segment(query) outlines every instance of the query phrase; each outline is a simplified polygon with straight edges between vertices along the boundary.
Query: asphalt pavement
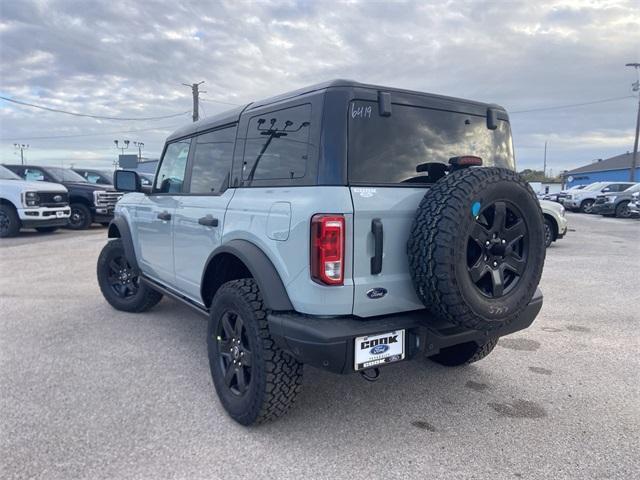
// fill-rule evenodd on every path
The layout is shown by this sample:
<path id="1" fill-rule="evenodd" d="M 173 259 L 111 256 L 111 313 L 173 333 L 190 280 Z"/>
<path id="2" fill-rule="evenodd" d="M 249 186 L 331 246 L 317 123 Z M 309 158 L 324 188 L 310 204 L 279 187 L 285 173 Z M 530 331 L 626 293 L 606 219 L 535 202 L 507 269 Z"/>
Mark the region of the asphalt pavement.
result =
<path id="1" fill-rule="evenodd" d="M 137 315 L 114 311 L 103 299 L 96 283 L 95 263 L 107 233 L 102 227 L 85 232 L 62 231 L 48 235 L 31 233 L 0 241 L 0 479 L 128 479 L 347 478 L 351 480 L 387 478 L 491 478 L 634 478 L 640 469 L 640 273 L 640 222 L 568 213 L 570 232 L 548 250 L 542 285 L 546 304 L 530 329 L 502 339 L 490 357 L 469 367 L 450 369 L 422 359 L 384 367 L 380 380 L 370 384 L 357 375 L 338 376 L 305 367 L 304 390 L 292 412 L 276 422 L 253 428 L 242 427 L 227 417 L 216 397 L 209 374 L 205 342 L 206 320 L 168 298 L 149 312 Z"/>

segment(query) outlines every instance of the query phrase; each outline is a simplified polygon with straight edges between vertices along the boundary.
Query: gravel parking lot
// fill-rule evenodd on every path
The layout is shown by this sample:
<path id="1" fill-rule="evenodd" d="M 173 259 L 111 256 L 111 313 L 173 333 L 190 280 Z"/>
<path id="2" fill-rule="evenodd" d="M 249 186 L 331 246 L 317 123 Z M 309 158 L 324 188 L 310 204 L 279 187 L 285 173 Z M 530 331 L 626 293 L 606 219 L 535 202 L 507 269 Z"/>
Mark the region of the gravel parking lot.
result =
<path id="1" fill-rule="evenodd" d="M 206 320 L 166 298 L 149 313 L 135 315 L 114 311 L 102 298 L 95 279 L 95 260 L 106 239 L 105 229 L 44 235 L 28 234 L 0 242 L 0 478 L 87 478 L 365 478 L 634 478 L 640 467 L 640 334 L 640 299 L 637 285 L 640 254 L 640 221 L 569 214 L 569 235 L 549 248 L 542 286 L 546 300 L 541 315 L 529 330 L 502 339 L 492 356 L 467 368 L 449 369 L 424 360 L 403 363 L 384 368 L 379 382 L 367 383 L 358 376 L 336 376 L 306 367 L 303 393 L 296 407 L 279 422 L 247 429 L 227 418 L 213 390 L 207 361 L 205 339 Z"/>

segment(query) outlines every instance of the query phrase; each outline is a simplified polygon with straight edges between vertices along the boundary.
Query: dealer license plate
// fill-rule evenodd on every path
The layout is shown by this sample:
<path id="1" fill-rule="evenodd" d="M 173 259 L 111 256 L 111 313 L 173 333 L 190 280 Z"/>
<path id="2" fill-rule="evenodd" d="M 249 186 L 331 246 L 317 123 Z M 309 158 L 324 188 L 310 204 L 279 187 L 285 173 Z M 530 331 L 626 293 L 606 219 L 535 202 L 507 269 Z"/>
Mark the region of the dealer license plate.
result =
<path id="1" fill-rule="evenodd" d="M 64 211 L 56 211 L 56 215 L 59 219 L 60 218 L 64 216 Z"/>
<path id="2" fill-rule="evenodd" d="M 355 370 L 361 370 L 399 361 L 405 359 L 405 343 L 404 339 L 405 333 L 404 329 L 386 333 L 355 338 L 354 353 L 354 364 Z"/>

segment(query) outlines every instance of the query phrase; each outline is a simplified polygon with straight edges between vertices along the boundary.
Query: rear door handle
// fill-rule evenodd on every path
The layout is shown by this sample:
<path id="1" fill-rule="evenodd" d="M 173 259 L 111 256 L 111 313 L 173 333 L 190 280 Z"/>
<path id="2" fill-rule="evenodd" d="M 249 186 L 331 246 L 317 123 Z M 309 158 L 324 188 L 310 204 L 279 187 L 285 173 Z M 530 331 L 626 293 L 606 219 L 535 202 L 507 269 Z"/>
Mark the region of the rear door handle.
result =
<path id="1" fill-rule="evenodd" d="M 373 219 L 371 225 L 371 232 L 373 233 L 374 241 L 374 256 L 370 258 L 371 270 L 372 275 L 381 273 L 382 268 L 383 250 L 383 227 L 381 219 Z"/>
<path id="2" fill-rule="evenodd" d="M 164 221 L 168 221 L 171 220 L 171 215 L 169 212 L 165 211 L 160 213 L 157 215 L 157 218 Z"/>
<path id="3" fill-rule="evenodd" d="M 198 219 L 198 223 L 201 225 L 211 227 L 217 227 L 219 223 L 219 220 L 211 215 L 207 215 Z"/>

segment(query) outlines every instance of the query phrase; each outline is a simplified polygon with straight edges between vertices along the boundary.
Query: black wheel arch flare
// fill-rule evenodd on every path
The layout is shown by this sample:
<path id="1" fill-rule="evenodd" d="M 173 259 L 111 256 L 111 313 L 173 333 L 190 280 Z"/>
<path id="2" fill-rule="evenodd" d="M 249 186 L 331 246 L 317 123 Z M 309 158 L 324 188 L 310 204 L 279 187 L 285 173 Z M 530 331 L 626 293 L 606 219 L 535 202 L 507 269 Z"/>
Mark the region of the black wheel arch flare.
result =
<path id="1" fill-rule="evenodd" d="M 207 305 L 206 298 L 212 299 L 215 292 L 205 292 L 207 275 L 216 275 L 216 271 L 210 271 L 210 267 L 215 268 L 215 259 L 222 255 L 230 255 L 234 257 L 244 265 L 258 285 L 266 308 L 270 310 L 281 311 L 290 311 L 294 310 L 281 278 L 272 262 L 260 248 L 247 240 L 235 239 L 217 248 L 210 254 L 202 274 L 201 285 L 201 296 Z M 222 282 L 218 282 L 217 287 L 221 286 Z"/>

